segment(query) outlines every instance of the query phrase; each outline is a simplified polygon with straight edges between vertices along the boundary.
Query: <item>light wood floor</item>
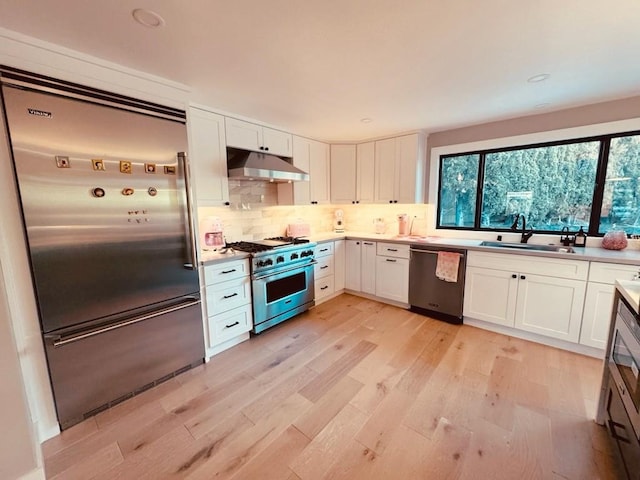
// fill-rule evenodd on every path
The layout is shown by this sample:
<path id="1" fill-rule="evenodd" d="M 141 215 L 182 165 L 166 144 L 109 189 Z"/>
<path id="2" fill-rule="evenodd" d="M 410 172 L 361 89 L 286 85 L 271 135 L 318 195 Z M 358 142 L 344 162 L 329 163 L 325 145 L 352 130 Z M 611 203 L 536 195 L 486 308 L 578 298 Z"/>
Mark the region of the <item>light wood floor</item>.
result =
<path id="1" fill-rule="evenodd" d="M 47 479 L 138 479 L 147 478 L 312 480 L 317 479 L 577 479 L 615 479 L 617 470 L 604 429 L 593 423 L 601 373 L 601 361 L 470 327 L 449 325 L 397 308 L 349 295 L 342 295 L 215 357 L 209 362 L 71 428 L 43 445 Z"/>

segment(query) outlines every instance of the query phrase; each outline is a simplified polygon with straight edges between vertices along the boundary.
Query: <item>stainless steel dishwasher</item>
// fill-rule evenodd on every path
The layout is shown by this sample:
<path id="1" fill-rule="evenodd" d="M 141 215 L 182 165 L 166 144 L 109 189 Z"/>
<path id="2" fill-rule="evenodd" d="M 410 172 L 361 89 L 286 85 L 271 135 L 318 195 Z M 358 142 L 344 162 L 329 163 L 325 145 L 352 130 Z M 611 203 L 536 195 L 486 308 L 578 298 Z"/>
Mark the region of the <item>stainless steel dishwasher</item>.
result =
<path id="1" fill-rule="evenodd" d="M 411 311 L 456 324 L 461 324 L 463 320 L 463 303 L 466 257 L 466 250 L 418 244 L 420 245 L 411 245 L 409 276 L 409 302 L 411 306 Z M 451 282 L 439 279 L 436 275 L 436 270 L 439 252 L 451 252 L 460 255 L 457 281 Z"/>

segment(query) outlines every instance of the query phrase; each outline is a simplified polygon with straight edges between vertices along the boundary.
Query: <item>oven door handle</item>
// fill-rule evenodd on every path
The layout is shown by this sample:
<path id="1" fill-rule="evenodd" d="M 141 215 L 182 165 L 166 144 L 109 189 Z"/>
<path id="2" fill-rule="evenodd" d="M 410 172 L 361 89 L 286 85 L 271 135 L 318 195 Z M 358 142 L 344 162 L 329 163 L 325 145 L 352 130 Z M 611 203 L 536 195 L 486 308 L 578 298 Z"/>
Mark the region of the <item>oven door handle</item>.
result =
<path id="1" fill-rule="evenodd" d="M 297 270 L 306 268 L 314 265 L 318 263 L 314 260 L 304 265 L 297 265 L 291 268 L 284 270 L 272 271 L 264 275 L 253 276 L 253 280 L 261 280 L 269 277 L 275 275 L 277 275 Z"/>

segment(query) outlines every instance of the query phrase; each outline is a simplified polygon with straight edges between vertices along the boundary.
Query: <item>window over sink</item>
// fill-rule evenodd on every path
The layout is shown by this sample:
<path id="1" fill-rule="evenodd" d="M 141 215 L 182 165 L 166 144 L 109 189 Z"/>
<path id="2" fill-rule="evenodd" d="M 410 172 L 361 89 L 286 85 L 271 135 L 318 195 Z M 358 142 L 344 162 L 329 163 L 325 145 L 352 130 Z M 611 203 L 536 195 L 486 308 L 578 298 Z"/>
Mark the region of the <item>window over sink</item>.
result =
<path id="1" fill-rule="evenodd" d="M 560 233 L 564 227 L 575 233 L 581 227 L 591 236 L 601 235 L 614 226 L 624 230 L 628 234 L 640 234 L 640 131 L 611 135 L 446 155 L 440 156 L 437 219 L 437 228 L 475 230 L 508 231 L 518 213 L 526 217 L 528 227 L 542 233 Z"/>

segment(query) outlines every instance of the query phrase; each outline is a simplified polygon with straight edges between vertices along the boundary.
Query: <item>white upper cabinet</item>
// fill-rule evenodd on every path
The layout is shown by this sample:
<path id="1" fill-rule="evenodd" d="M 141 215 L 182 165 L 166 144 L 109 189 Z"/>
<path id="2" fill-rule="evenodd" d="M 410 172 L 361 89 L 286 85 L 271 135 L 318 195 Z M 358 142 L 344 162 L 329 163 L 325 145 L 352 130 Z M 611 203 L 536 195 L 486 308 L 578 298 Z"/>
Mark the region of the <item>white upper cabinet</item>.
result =
<path id="1" fill-rule="evenodd" d="M 261 152 L 267 152 L 279 156 L 292 157 L 293 153 L 293 139 L 291 134 L 233 118 L 226 117 L 226 146 Z"/>
<path id="2" fill-rule="evenodd" d="M 194 185 L 195 195 L 198 205 L 203 206 L 214 206 L 228 204 L 229 198 L 225 136 L 225 119 L 221 116 L 199 108 L 189 107 L 188 114 L 189 154 L 191 177 Z"/>
<path id="3" fill-rule="evenodd" d="M 356 177 L 357 181 L 356 186 L 356 203 L 373 203 L 375 200 L 375 142 L 368 142 L 357 145 L 356 159 L 357 159 Z"/>
<path id="4" fill-rule="evenodd" d="M 293 136 L 293 165 L 309 174 L 309 181 L 299 181 L 288 184 L 284 183 L 278 185 L 278 200 L 280 204 L 306 205 L 311 204 L 326 204 L 330 202 L 330 194 L 329 173 L 330 169 L 329 158 L 329 145 L 302 137 Z"/>
<path id="5" fill-rule="evenodd" d="M 326 204 L 330 203 L 330 152 L 329 145 L 321 142 L 310 140 L 310 155 L 309 168 L 308 172 L 310 177 L 309 186 L 311 203 L 318 204 Z"/>
<path id="6" fill-rule="evenodd" d="M 356 203 L 356 145 L 345 145 L 337 144 L 330 147 L 331 193 L 331 202 L 337 204 Z"/>
<path id="7" fill-rule="evenodd" d="M 424 134 L 413 134 L 399 137 L 375 141 L 375 179 L 374 198 L 376 203 L 422 203 L 424 199 L 425 173 L 426 163 L 426 144 Z"/>

